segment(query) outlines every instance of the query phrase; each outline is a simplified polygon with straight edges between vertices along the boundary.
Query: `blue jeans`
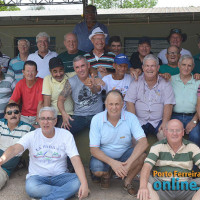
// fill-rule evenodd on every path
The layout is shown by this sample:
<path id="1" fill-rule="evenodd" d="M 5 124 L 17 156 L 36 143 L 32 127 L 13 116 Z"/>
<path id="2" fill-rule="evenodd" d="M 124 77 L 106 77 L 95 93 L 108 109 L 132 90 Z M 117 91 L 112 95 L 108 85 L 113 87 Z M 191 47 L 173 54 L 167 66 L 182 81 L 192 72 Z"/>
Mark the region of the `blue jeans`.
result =
<path id="1" fill-rule="evenodd" d="M 70 122 L 71 127 L 69 131 L 74 135 L 83 130 L 86 128 L 89 128 L 90 126 L 91 121 L 94 115 L 82 116 L 72 115 L 71 117 L 75 120 L 71 121 Z M 57 127 L 61 127 L 62 123 L 62 119 L 59 118 L 59 125 L 57 122 Z"/>
<path id="2" fill-rule="evenodd" d="M 193 142 L 199 146 L 200 148 L 200 123 L 197 123 L 197 124 L 192 130 L 189 134 L 189 140 Z M 176 119 L 180 120 L 183 123 L 184 127 L 185 129 L 187 125 L 192 119 L 193 117 L 192 115 L 188 116 L 190 115 L 176 114 L 172 114 L 172 119 Z"/>
<path id="3" fill-rule="evenodd" d="M 99 160 L 92 156 L 90 162 L 90 169 L 92 172 L 96 172 L 100 171 L 107 172 L 109 171 L 110 167 L 109 165 Z M 125 162 L 131 155 L 134 149 L 135 148 L 130 148 L 118 159 L 114 159 L 122 162 Z"/>
<path id="4" fill-rule="evenodd" d="M 55 176 L 51 176 L 45 177 L 36 175 L 29 177 L 26 181 L 26 191 L 28 195 L 32 198 L 47 200 L 67 199 L 74 195 L 78 192 L 80 186 L 80 182 L 76 174 L 74 173 L 65 173 Z"/>

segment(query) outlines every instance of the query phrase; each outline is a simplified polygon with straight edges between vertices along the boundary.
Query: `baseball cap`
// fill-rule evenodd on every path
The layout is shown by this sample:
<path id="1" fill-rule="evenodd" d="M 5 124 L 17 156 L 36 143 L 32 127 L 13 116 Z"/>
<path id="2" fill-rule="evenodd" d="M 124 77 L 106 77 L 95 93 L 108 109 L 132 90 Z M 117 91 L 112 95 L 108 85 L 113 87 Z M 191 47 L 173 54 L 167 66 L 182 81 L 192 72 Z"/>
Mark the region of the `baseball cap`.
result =
<path id="1" fill-rule="evenodd" d="M 126 55 L 121 53 L 121 54 L 116 55 L 115 60 L 114 58 L 114 63 L 119 64 L 128 64 L 128 67 L 132 66 L 131 65 L 127 56 Z"/>

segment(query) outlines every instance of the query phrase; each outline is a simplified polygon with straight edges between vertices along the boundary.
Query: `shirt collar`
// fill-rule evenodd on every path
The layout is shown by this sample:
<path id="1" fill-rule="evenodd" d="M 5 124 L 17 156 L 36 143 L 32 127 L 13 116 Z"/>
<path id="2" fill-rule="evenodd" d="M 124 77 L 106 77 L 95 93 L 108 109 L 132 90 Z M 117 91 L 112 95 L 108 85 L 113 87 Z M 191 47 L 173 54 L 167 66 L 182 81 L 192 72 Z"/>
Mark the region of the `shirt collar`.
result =
<path id="1" fill-rule="evenodd" d="M 103 122 L 105 122 L 103 123 L 108 122 L 107 115 L 107 110 L 105 110 L 103 116 Z M 122 109 L 121 114 L 120 120 L 124 120 L 122 121 L 126 120 L 126 118 L 125 113 Z"/>

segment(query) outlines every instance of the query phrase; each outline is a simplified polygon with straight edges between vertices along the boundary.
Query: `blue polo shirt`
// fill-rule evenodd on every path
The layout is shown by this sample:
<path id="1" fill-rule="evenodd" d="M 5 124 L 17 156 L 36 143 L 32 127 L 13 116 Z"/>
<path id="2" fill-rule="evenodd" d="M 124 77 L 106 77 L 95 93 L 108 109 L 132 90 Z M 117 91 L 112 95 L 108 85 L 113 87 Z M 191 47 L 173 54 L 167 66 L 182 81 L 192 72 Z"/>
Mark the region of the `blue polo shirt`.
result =
<path id="1" fill-rule="evenodd" d="M 132 138 L 134 137 L 136 141 L 146 136 L 143 130 L 140 125 L 139 121 L 135 115 L 131 113 L 126 111 L 122 111 L 120 119 L 115 127 L 107 120 L 107 111 L 102 111 L 104 112 L 99 113 L 93 117 L 91 122 L 90 129 L 89 137 L 90 139 L 90 147 L 98 147 L 108 156 L 114 159 L 120 158 L 123 154 L 128 149 L 132 147 Z"/>

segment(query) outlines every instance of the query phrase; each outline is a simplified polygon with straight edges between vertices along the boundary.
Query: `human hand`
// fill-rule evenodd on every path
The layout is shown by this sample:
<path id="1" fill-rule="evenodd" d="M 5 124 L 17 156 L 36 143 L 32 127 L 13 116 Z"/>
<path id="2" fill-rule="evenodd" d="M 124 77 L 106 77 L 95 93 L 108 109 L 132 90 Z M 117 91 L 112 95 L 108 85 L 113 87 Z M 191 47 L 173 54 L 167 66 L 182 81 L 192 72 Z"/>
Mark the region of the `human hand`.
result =
<path id="1" fill-rule="evenodd" d="M 150 198 L 150 194 L 148 188 L 147 187 L 145 188 L 141 188 L 138 190 L 137 199 L 142 200 L 149 200 Z"/>
<path id="2" fill-rule="evenodd" d="M 169 73 L 162 73 L 164 74 L 159 74 L 159 76 L 163 77 L 166 81 L 170 80 L 171 76 Z"/>
<path id="3" fill-rule="evenodd" d="M 200 80 L 200 74 L 199 73 L 195 73 L 193 76 L 195 80 Z"/>
<path id="4" fill-rule="evenodd" d="M 185 131 L 186 129 L 186 134 L 189 134 L 192 130 L 197 124 L 194 123 L 192 119 L 186 126 Z"/>
<path id="5" fill-rule="evenodd" d="M 88 185 L 86 184 L 83 185 L 82 183 L 79 189 L 78 196 L 79 200 L 80 200 L 87 197 L 89 193 Z"/>
<path id="6" fill-rule="evenodd" d="M 97 69 L 98 73 L 99 71 L 101 75 L 103 77 L 107 75 L 108 75 L 107 69 L 105 67 L 101 66 L 100 65 Z"/>
<path id="7" fill-rule="evenodd" d="M 141 75 L 142 71 L 141 69 L 137 68 L 138 69 L 130 68 L 130 73 L 133 78 L 137 81 L 139 76 Z"/>
<path id="8" fill-rule="evenodd" d="M 74 121 L 73 117 L 72 119 L 71 116 L 66 113 L 65 113 L 63 114 L 62 115 L 63 121 L 61 127 L 62 128 L 64 128 L 70 130 L 71 126 L 69 121 Z"/>
<path id="9" fill-rule="evenodd" d="M 117 176 L 123 179 L 127 176 L 128 172 L 125 166 L 126 165 L 125 161 L 124 163 L 116 160 L 113 160 L 111 164 L 111 166 L 113 170 L 116 174 Z"/>

